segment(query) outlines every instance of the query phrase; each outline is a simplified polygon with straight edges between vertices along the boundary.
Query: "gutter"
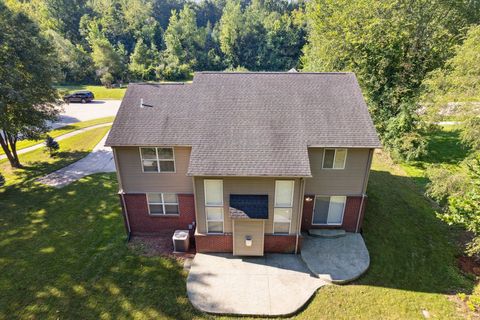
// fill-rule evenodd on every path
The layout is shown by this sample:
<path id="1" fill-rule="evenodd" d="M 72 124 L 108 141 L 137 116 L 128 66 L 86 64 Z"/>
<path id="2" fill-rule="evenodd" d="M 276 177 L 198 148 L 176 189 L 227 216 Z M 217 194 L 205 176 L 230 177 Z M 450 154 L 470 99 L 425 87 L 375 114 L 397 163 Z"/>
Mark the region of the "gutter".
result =
<path id="1" fill-rule="evenodd" d="M 298 249 L 299 239 L 301 232 L 301 222 L 303 215 L 303 206 L 305 187 L 305 182 L 304 178 L 300 178 L 299 202 L 298 207 L 299 205 L 297 224 L 296 240 L 295 247 L 295 254 L 299 253 L 298 252 Z"/>
<path id="2" fill-rule="evenodd" d="M 115 163 L 117 179 L 119 184 L 119 194 L 121 198 L 123 210 L 125 215 L 125 220 L 127 227 L 127 236 L 126 241 L 129 242 L 131 238 L 131 229 L 128 215 L 128 211 L 124 197 L 125 193 L 123 190 L 123 186 L 120 173 L 120 169 L 116 152 L 115 147 L 111 147 L 113 153 L 114 163 Z"/>

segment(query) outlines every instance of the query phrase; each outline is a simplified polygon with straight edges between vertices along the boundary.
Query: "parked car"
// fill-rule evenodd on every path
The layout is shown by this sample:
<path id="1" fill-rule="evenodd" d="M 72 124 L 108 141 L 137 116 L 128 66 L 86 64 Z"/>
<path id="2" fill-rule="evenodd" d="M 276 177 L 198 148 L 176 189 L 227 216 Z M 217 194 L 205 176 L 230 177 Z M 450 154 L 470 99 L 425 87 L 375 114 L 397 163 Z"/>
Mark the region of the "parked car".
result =
<path id="1" fill-rule="evenodd" d="M 77 91 L 73 93 L 63 96 L 63 99 L 65 103 L 76 102 L 85 103 L 90 102 L 94 100 L 94 94 L 90 91 Z"/>

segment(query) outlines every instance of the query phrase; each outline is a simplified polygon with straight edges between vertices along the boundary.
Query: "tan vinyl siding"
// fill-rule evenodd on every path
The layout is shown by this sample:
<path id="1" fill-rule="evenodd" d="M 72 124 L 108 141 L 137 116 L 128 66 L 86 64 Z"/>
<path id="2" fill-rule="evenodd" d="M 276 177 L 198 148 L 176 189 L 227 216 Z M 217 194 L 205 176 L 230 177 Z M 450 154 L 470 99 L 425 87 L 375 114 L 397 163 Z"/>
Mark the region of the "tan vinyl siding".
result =
<path id="1" fill-rule="evenodd" d="M 119 168 L 119 173 L 121 178 L 123 190 L 126 193 L 161 192 L 184 193 L 193 193 L 193 185 L 191 177 L 186 175 L 189 162 L 191 148 L 187 147 L 174 147 L 175 169 L 175 173 L 146 173 L 142 172 L 142 165 L 140 155 L 139 147 L 114 147 Z"/>
<path id="2" fill-rule="evenodd" d="M 259 256 L 263 256 L 264 246 L 264 220 L 246 220 L 238 219 L 234 221 L 233 248 L 233 254 L 236 255 Z M 245 237 L 250 236 L 252 240 L 252 246 L 249 247 L 245 245 Z"/>
<path id="3" fill-rule="evenodd" d="M 362 194 L 365 179 L 366 169 L 369 168 L 369 154 L 371 149 L 364 148 L 352 149 L 348 149 L 347 154 L 346 161 L 344 169 L 322 169 L 322 164 L 324 148 L 308 148 L 312 178 L 305 179 L 305 194 L 328 195 L 357 195 Z"/>
<path id="4" fill-rule="evenodd" d="M 205 203 L 204 186 L 204 179 L 223 179 L 224 209 L 224 233 L 233 233 L 232 220 L 229 214 L 229 194 L 255 194 L 268 195 L 269 207 L 269 215 L 268 220 L 265 220 L 265 234 L 273 233 L 273 218 L 275 191 L 275 180 L 295 180 L 292 214 L 292 224 L 290 230 L 290 234 L 294 234 L 297 229 L 298 216 L 299 212 L 299 201 L 300 179 L 251 177 L 252 178 L 242 177 L 194 177 L 196 201 L 197 225 L 197 232 L 202 233 L 206 233 Z"/>

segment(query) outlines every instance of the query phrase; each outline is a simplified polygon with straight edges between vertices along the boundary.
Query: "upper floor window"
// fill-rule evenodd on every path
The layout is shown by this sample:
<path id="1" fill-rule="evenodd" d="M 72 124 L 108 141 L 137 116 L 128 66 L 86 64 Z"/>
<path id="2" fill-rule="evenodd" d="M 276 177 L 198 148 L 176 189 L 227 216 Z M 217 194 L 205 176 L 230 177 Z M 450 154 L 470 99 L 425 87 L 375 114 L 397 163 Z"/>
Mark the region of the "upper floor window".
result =
<path id="1" fill-rule="evenodd" d="M 345 167 L 346 160 L 347 154 L 347 149 L 324 149 L 323 165 L 322 166 L 323 169 L 344 169 Z"/>
<path id="2" fill-rule="evenodd" d="M 169 148 L 141 147 L 140 152 L 142 164 L 142 168 L 143 172 L 175 172 L 175 165 L 173 148 Z"/>
<path id="3" fill-rule="evenodd" d="M 149 209 L 149 215 L 178 215 L 179 211 L 178 198 L 176 194 L 172 193 L 148 193 L 147 198 Z"/>

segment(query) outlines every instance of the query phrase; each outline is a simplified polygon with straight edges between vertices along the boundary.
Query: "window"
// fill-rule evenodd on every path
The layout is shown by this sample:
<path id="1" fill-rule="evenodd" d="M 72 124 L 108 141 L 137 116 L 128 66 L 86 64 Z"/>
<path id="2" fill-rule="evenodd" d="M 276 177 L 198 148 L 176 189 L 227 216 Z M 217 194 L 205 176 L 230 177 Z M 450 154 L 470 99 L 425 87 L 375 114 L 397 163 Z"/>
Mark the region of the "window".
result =
<path id="1" fill-rule="evenodd" d="M 288 234 L 290 231 L 292 215 L 294 184 L 294 180 L 277 180 L 275 183 L 275 197 L 274 220 L 274 233 L 283 233 Z"/>
<path id="2" fill-rule="evenodd" d="M 224 222 L 223 219 L 224 212 L 223 203 L 223 180 L 204 180 L 205 206 L 205 210 L 207 226 L 207 233 L 223 233 Z"/>
<path id="3" fill-rule="evenodd" d="M 140 147 L 140 153 L 142 162 L 142 166 L 143 172 L 175 172 L 175 168 L 174 155 L 173 148 L 150 148 Z"/>
<path id="4" fill-rule="evenodd" d="M 176 194 L 170 193 L 148 193 L 147 198 L 149 209 L 149 215 L 178 215 L 179 213 L 178 199 Z"/>
<path id="5" fill-rule="evenodd" d="M 322 168 L 325 169 L 344 169 L 347 155 L 347 149 L 325 149 L 324 151 L 323 164 Z"/>
<path id="6" fill-rule="evenodd" d="M 343 217 L 345 206 L 346 200 L 346 196 L 316 196 L 315 200 L 314 209 L 313 219 L 312 224 L 317 225 L 341 225 L 343 221 Z"/>

